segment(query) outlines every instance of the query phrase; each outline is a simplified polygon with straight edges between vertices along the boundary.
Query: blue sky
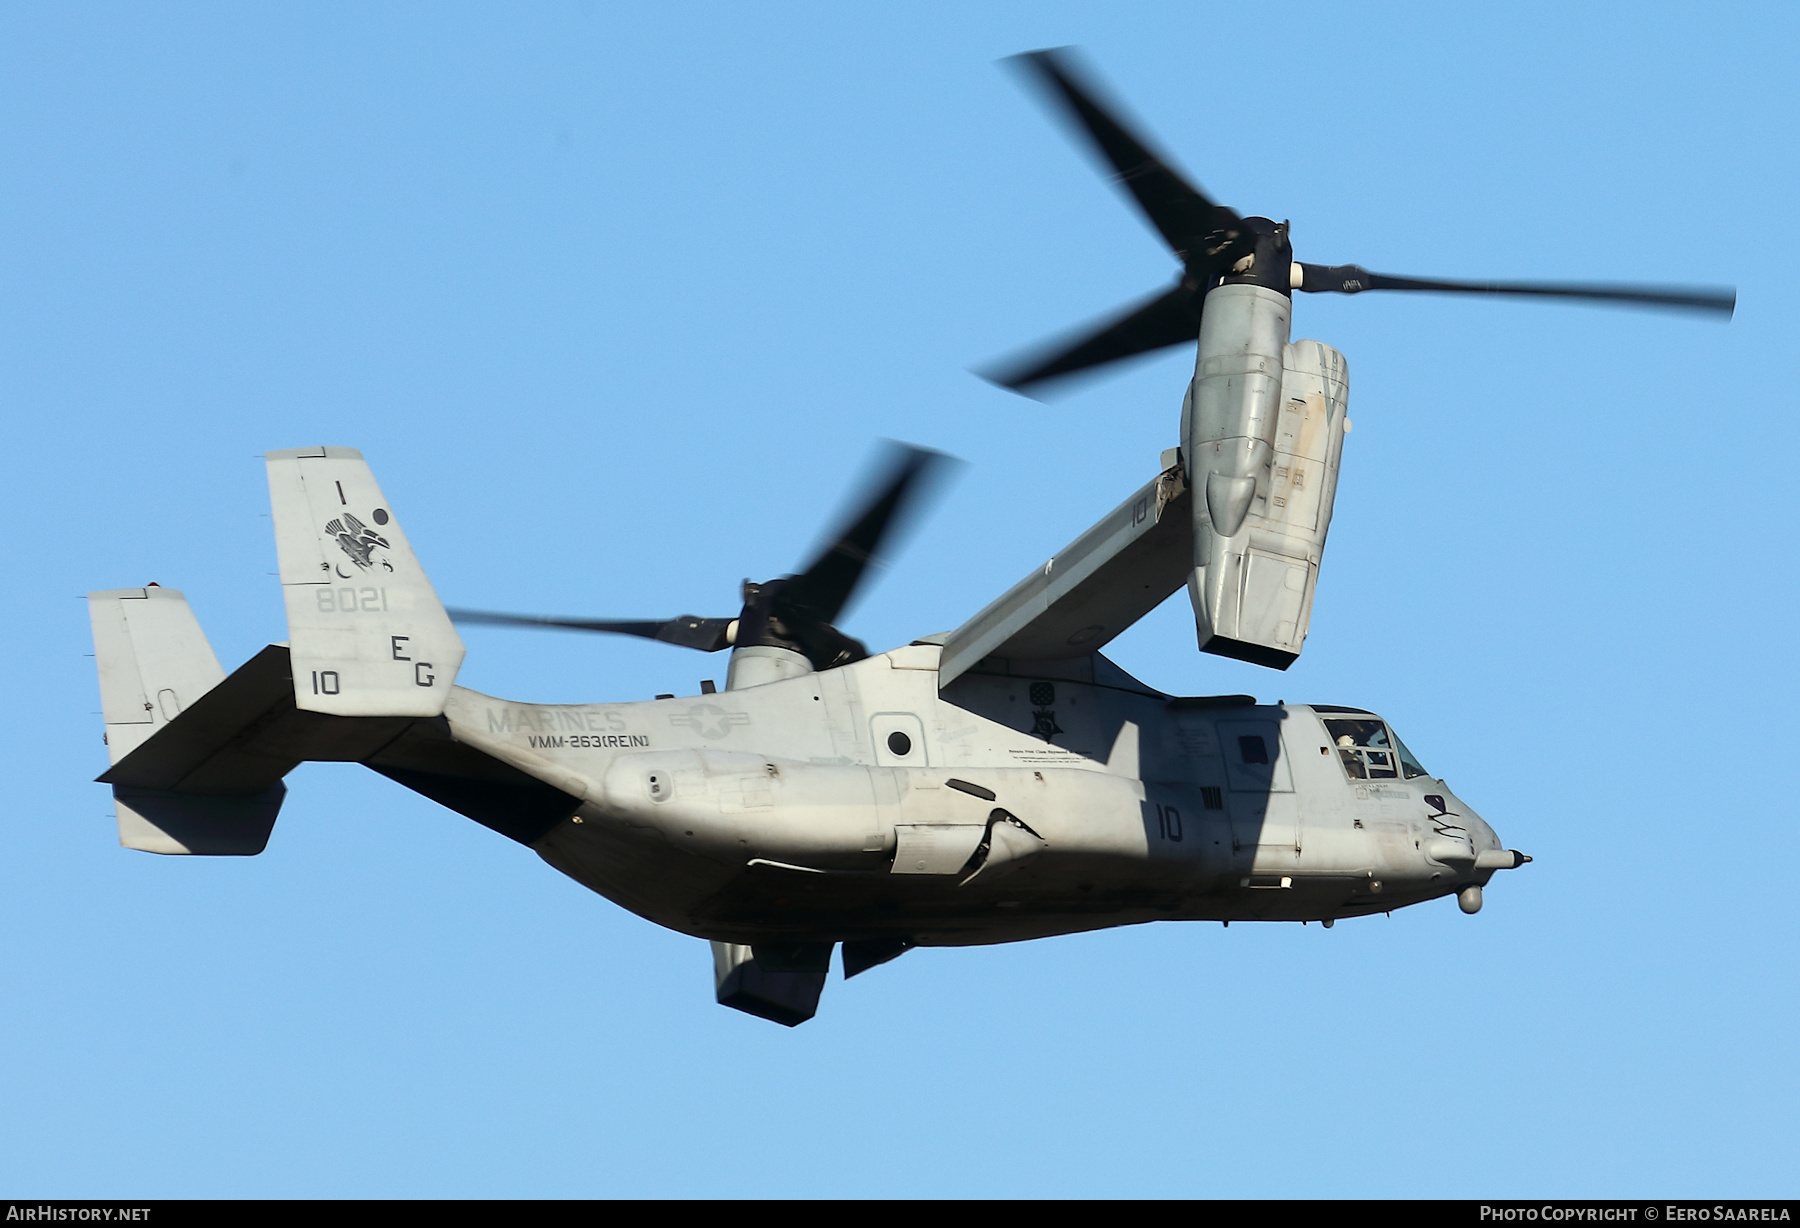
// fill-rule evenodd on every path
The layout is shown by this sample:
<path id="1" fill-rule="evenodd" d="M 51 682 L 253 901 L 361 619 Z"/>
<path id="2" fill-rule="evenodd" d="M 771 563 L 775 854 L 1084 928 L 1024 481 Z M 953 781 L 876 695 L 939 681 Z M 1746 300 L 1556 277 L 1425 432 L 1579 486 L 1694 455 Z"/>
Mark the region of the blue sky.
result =
<path id="1" fill-rule="evenodd" d="M 85 6 L 8 5 L 0 17 L 0 392 L 13 460 L 5 483 L 9 806 L 0 886 L 0 1190 L 23 1195 L 1793 1195 L 1796 1145 L 1793 608 L 1795 243 L 1795 18 L 1786 6 L 1439 5 Z M 444 598 L 456 604 L 628 617 L 731 611 L 737 583 L 800 564 L 883 436 L 944 448 L 969 463 L 846 628 L 880 648 L 958 624 L 1150 476 L 1174 434 L 1189 354 L 1168 354 L 1046 407 L 991 389 L 966 369 L 1164 284 L 1174 267 L 1154 237 L 994 60 L 1023 49 L 1076 42 L 1197 181 L 1241 211 L 1291 219 L 1299 258 L 1420 275 L 1728 283 L 1741 289 L 1736 320 L 1413 296 L 1302 299 L 1294 327 L 1347 353 L 1354 420 L 1307 653 L 1285 675 L 1195 654 L 1185 603 L 1170 603 L 1113 645 L 1118 662 L 1163 689 L 1372 707 L 1534 864 L 1497 882 L 1473 919 L 1446 901 L 1335 927 L 1159 925 L 1016 946 L 919 952 L 827 992 L 818 1019 L 792 1032 L 713 1006 L 705 945 L 624 914 L 509 842 L 355 766 L 302 766 L 268 852 L 256 859 L 159 859 L 115 847 L 82 592 L 154 581 L 185 590 L 228 669 L 283 633 L 260 452 L 326 442 L 364 449 Z M 470 629 L 464 684 L 521 700 L 634 699 L 723 677 L 723 661 L 653 644 Z"/>

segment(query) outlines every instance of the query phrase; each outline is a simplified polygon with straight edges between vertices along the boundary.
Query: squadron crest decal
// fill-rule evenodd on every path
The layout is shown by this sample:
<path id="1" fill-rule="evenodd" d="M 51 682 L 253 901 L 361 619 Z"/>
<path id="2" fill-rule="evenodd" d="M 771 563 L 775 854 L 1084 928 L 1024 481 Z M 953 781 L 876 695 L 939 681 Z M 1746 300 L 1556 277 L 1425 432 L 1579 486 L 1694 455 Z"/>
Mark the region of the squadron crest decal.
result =
<path id="1" fill-rule="evenodd" d="M 340 518 L 334 518 L 325 525 L 326 534 L 333 538 L 359 572 L 369 571 L 378 566 L 389 572 L 394 572 L 392 563 L 376 551 L 391 549 L 390 543 L 374 529 L 346 511 Z M 376 508 L 371 517 L 377 525 L 385 525 L 390 517 L 384 508 Z M 349 579 L 354 577 L 339 565 L 334 569 L 341 578 Z"/>
<path id="2" fill-rule="evenodd" d="M 1065 732 L 1057 725 L 1053 707 L 1055 700 L 1055 690 L 1052 684 L 1045 682 L 1037 682 L 1030 685 L 1029 696 L 1034 708 L 1033 713 L 1034 725 L 1028 732 L 1033 736 L 1040 737 L 1048 744 L 1054 737 Z"/>

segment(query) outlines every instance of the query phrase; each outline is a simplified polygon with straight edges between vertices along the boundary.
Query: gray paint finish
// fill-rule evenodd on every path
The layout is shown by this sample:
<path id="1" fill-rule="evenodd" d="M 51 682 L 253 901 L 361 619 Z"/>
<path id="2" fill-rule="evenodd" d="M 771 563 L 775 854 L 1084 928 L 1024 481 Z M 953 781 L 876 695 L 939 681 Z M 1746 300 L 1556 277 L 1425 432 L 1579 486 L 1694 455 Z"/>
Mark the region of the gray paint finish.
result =
<path id="1" fill-rule="evenodd" d="M 712 942 L 719 1001 L 791 1026 L 813 1015 L 834 944 L 860 972 L 911 948 L 1005 942 L 1156 920 L 1332 920 L 1455 894 L 1468 910 L 1494 872 L 1520 861 L 1442 781 L 1400 770 L 1387 725 L 1369 714 L 1344 726 L 1363 742 L 1342 748 L 1310 707 L 1166 696 L 1070 638 L 1088 626 L 1107 639 L 1179 587 L 1190 566 L 1197 521 L 1179 458 L 1043 569 L 956 631 L 816 673 L 805 656 L 765 645 L 736 648 L 726 691 L 644 702 L 544 705 L 507 701 L 452 684 L 461 648 L 384 500 L 387 573 L 367 536 L 344 543 L 349 524 L 320 490 L 369 504 L 381 497 L 359 454 L 345 448 L 271 456 L 288 601 L 305 653 L 275 644 L 224 679 L 180 595 L 121 589 L 91 599 L 109 735 L 119 731 L 111 770 L 125 843 L 152 851 L 203 854 L 260 852 L 281 801 L 281 778 L 301 760 L 357 761 L 526 845 L 558 870 L 648 920 Z M 347 599 L 316 594 L 349 585 L 302 584 L 305 559 L 347 570 L 361 550 L 370 582 Z M 405 658 L 432 644 L 433 671 Z M 151 698 L 170 691 L 172 719 Z"/>

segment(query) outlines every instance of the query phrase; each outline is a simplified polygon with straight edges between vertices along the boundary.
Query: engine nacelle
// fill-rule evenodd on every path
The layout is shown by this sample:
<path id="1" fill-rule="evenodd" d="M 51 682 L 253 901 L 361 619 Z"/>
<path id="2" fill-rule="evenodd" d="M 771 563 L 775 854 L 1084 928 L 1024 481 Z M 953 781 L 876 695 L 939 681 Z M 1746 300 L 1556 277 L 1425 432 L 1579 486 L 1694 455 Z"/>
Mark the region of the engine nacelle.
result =
<path id="1" fill-rule="evenodd" d="M 1183 406 L 1182 438 L 1190 485 L 1194 492 L 1194 569 L 1188 582 L 1202 651 L 1284 669 L 1298 657 L 1308 628 L 1318 571 L 1331 517 L 1347 412 L 1347 365 L 1339 351 L 1315 341 L 1288 342 L 1292 300 L 1277 291 L 1251 284 L 1217 286 L 1205 299 L 1196 371 Z"/>

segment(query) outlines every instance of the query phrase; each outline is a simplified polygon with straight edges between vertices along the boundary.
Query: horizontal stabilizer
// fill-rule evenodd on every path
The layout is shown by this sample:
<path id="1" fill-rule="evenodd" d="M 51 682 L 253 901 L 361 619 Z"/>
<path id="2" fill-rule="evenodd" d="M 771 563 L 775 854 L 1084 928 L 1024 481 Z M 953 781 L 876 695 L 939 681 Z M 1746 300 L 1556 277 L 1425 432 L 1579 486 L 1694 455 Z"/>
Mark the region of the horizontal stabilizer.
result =
<path id="1" fill-rule="evenodd" d="M 411 717 L 347 720 L 297 709 L 287 647 L 270 645 L 100 778 L 103 783 L 210 796 L 246 796 L 268 789 L 302 761 L 362 761 L 398 737 L 411 722 Z"/>
<path id="2" fill-rule="evenodd" d="M 358 717 L 435 716 L 442 714 L 465 649 L 360 452 L 344 447 L 320 447 L 269 452 L 266 458 L 281 577 L 287 613 L 296 705 L 302 710 Z"/>
<path id="3" fill-rule="evenodd" d="M 98 779 L 113 786 L 122 845 L 161 854 L 252 855 L 263 851 L 286 792 L 281 779 L 303 760 L 362 760 L 396 739 L 412 719 L 347 720 L 296 709 L 287 647 L 273 644 L 144 738 Z"/>
<path id="4" fill-rule="evenodd" d="M 281 779 L 299 760 L 238 754 L 220 757 L 231 742 L 247 727 L 290 698 L 291 684 L 283 649 L 271 645 L 192 705 L 184 720 L 165 724 L 152 744 L 142 744 L 115 760 L 112 768 L 98 779 L 105 783 L 156 791 L 172 791 L 187 787 L 198 793 L 221 795 L 258 793 Z"/>
<path id="5" fill-rule="evenodd" d="M 284 776 L 304 760 L 358 762 L 513 839 L 531 844 L 574 811 L 580 800 L 452 738 L 446 721 L 408 716 L 342 717 L 298 707 L 288 646 L 270 645 L 220 682 L 218 665 L 179 592 L 153 588 L 95 593 L 90 596 L 112 765 L 99 779 L 113 787 L 122 845 L 166 854 L 253 855 L 264 849 L 285 795 Z"/>

